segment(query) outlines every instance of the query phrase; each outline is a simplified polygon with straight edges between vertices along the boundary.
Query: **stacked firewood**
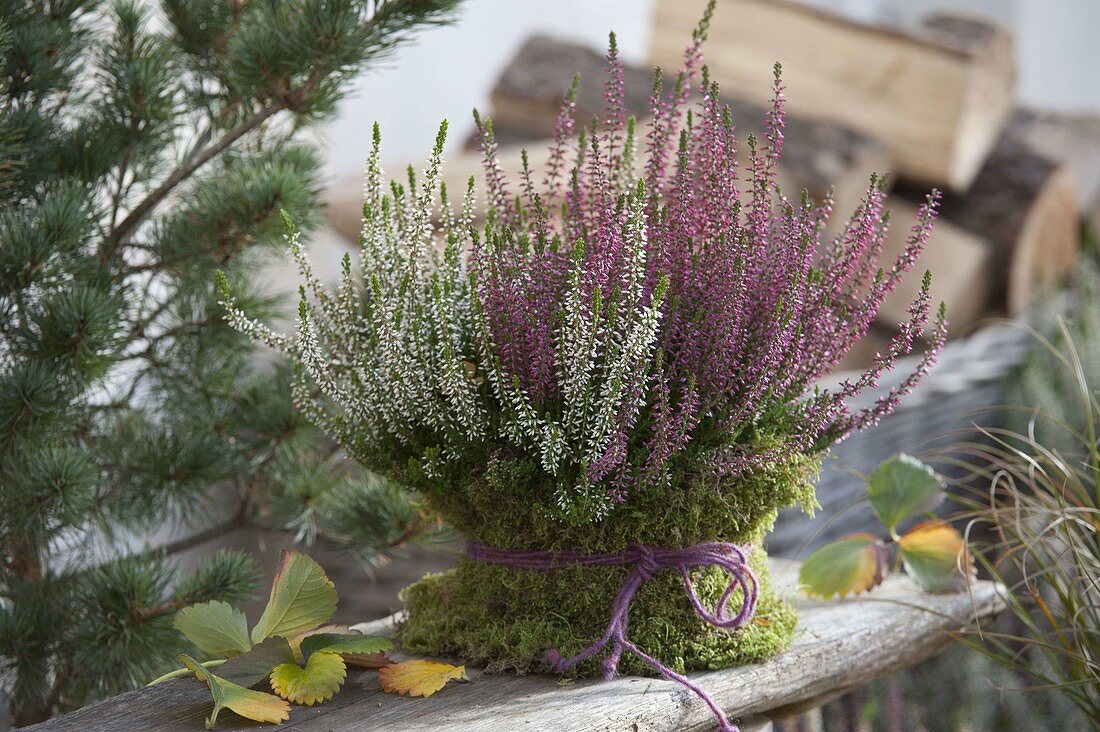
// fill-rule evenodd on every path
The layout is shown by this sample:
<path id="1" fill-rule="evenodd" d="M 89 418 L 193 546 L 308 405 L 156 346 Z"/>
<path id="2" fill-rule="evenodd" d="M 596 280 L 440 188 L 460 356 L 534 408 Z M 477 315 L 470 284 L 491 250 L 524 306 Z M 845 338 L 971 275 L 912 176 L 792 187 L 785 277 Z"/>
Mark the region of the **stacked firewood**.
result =
<path id="1" fill-rule="evenodd" d="M 782 62 L 788 107 L 781 185 L 821 198 L 832 185 L 840 219 L 857 206 L 872 172 L 889 175 L 894 226 L 888 248 L 900 251 L 917 204 L 933 186 L 943 192 L 942 215 L 922 260 L 933 272 L 933 296 L 948 303 L 952 337 L 968 334 L 989 316 L 1018 315 L 1071 268 L 1079 246 L 1082 216 L 1100 224 L 1100 118 L 1035 112 L 1014 107 L 1015 67 L 1011 34 L 1005 29 L 973 18 L 936 14 L 912 28 L 867 24 L 788 0 L 719 0 L 705 50 L 709 73 L 719 84 L 740 135 L 762 132 L 774 61 Z M 504 170 L 518 173 L 522 149 L 530 150 L 532 167 L 538 167 L 564 94 L 579 73 L 576 116 L 581 122 L 601 114 L 606 63 L 601 50 L 536 35 L 526 42 L 502 72 L 491 94 L 491 116 Z M 644 126 L 655 65 L 674 70 L 707 0 L 656 0 L 649 64 L 626 66 L 626 105 Z M 882 308 L 877 331 L 842 367 L 864 366 L 887 341 L 920 282 L 917 276 Z M 344 185 L 331 196 L 331 223 L 354 239 L 357 235 L 359 185 Z M 481 171 L 476 139 L 470 139 L 463 154 L 450 156 L 444 173 L 450 189 L 464 190 L 466 178 Z"/>

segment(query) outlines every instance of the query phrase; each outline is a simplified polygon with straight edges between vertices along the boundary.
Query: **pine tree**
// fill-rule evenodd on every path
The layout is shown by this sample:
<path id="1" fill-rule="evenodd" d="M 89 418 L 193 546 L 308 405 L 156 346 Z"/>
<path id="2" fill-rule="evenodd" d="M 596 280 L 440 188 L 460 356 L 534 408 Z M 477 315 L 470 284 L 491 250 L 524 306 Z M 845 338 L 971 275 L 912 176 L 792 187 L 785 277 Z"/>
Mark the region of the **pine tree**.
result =
<path id="1" fill-rule="evenodd" d="M 458 0 L 121 0 L 0 0 L 0 602 L 0 681 L 18 725 L 36 721 L 148 680 L 181 647 L 170 621 L 180 605 L 215 598 L 233 602 L 251 593 L 258 577 L 252 559 L 223 551 L 182 579 L 173 569 L 174 553 L 250 523 L 289 529 L 306 538 L 325 534 L 365 553 L 389 546 L 416 530 L 421 519 L 396 489 L 355 471 L 291 406 L 286 371 L 259 365 L 252 346 L 225 324 L 214 277 L 222 269 L 253 312 L 274 314 L 280 306 L 253 284 L 256 267 L 283 242 L 282 210 L 307 228 L 317 217 L 319 185 L 318 156 L 298 133 L 331 113 L 356 74 L 421 28 L 449 21 Z M 127 551 L 152 530 L 174 518 L 198 533 L 166 546 Z"/>

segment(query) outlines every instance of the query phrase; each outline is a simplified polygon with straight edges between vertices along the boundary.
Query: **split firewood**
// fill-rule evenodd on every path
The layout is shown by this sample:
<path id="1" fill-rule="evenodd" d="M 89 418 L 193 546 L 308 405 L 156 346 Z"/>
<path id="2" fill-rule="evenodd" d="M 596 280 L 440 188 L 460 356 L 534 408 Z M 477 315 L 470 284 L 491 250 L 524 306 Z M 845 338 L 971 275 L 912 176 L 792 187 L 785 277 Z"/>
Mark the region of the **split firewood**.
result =
<path id="1" fill-rule="evenodd" d="M 582 123 L 602 115 L 606 61 L 601 53 L 582 45 L 536 36 L 528 40 L 509 63 L 491 93 L 494 136 L 502 145 L 526 143 L 533 153 L 545 147 L 544 139 L 550 136 L 564 94 L 577 73 L 580 79 L 576 94 L 576 119 Z M 815 121 L 788 114 L 779 184 L 794 197 L 803 189 L 819 200 L 834 186 L 836 209 L 843 217 L 852 211 L 867 188 L 871 172 L 887 173 L 890 161 L 883 147 L 866 136 L 840 125 Z M 645 120 L 654 77 L 652 70 L 624 63 L 625 101 L 627 112 Z M 732 97 L 724 99 L 730 108 L 732 120 L 741 140 L 742 163 L 747 162 L 747 135 L 763 135 L 766 107 Z M 475 149 L 477 137 L 471 139 L 466 148 Z"/>
<path id="2" fill-rule="evenodd" d="M 772 61 L 781 61 L 790 111 L 795 115 L 838 122 L 884 143 L 898 171 L 914 179 L 963 191 L 971 184 L 998 137 L 1011 108 L 1015 73 L 1011 36 L 1005 29 L 972 19 L 943 15 L 930 16 L 918 27 L 902 28 L 856 22 L 840 15 L 787 0 L 721 0 L 713 17 L 705 51 L 712 77 L 722 85 L 723 93 L 764 104 L 769 94 Z M 707 0 L 656 0 L 650 60 L 660 65 L 673 68 L 683 53 L 684 40 L 700 17 Z"/>
<path id="3" fill-rule="evenodd" d="M 1011 135 L 1005 135 L 997 145 L 968 192 L 964 194 L 949 192 L 944 195 L 940 219 L 989 240 L 991 255 L 987 278 L 990 283 L 990 302 L 994 310 L 1014 316 L 1023 313 L 1038 296 L 1057 282 L 1074 265 L 1080 242 L 1077 185 L 1068 166 L 1037 153 Z M 924 194 L 923 188 L 902 182 L 894 195 L 916 202 Z"/>
<path id="4" fill-rule="evenodd" d="M 936 223 L 932 235 L 916 265 L 885 300 L 877 315 L 878 324 L 893 329 L 910 318 L 907 308 L 920 289 L 924 270 L 932 272 L 931 296 L 934 304 L 944 302 L 947 307 L 950 338 L 970 332 L 979 320 L 988 314 L 990 306 L 992 245 L 988 240 L 941 217 Z M 917 207 L 911 202 L 895 197 L 888 204 L 891 214 L 891 228 L 883 251 L 883 262 L 890 262 L 904 251 L 911 224 L 917 217 Z"/>
<path id="5" fill-rule="evenodd" d="M 1036 153 L 1067 166 L 1075 181 L 1082 213 L 1087 216 L 1100 210 L 1100 115 L 1093 113 L 1064 113 L 1019 109 L 1014 112 L 1006 130 L 1006 134 Z"/>

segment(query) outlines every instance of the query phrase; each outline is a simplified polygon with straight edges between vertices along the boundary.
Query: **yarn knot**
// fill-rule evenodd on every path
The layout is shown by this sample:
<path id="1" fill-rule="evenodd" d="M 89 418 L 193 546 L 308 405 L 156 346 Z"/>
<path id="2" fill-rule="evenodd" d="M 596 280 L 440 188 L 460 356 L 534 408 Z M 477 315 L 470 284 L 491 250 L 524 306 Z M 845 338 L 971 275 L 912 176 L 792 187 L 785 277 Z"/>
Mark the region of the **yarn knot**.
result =
<path id="1" fill-rule="evenodd" d="M 644 581 L 649 581 L 662 567 L 658 564 L 653 550 L 649 547 L 636 543 L 631 545 L 629 552 L 634 561 L 635 570 Z"/>
<path id="2" fill-rule="evenodd" d="M 679 549 L 632 544 L 626 552 L 619 554 L 585 554 L 569 551 L 510 551 L 475 543 L 467 544 L 467 556 L 472 560 L 538 571 L 551 571 L 571 566 L 630 566 L 631 570 L 619 588 L 612 602 L 610 622 L 601 637 L 572 657 L 565 657 L 556 649 L 548 650 L 544 659 L 555 672 L 562 673 L 607 648 L 608 652 L 600 664 L 603 678 L 614 678 L 623 650 L 629 651 L 663 676 L 684 686 L 706 703 L 717 721 L 720 732 L 738 732 L 717 703 L 699 686 L 640 649 L 627 636 L 630 605 L 637 591 L 661 569 L 675 569 L 680 572 L 689 603 L 703 621 L 717 628 L 734 630 L 749 622 L 755 611 L 758 594 L 758 581 L 748 564 L 746 549 L 730 543 L 710 542 Z M 704 607 L 695 590 L 691 577 L 691 570 L 703 567 L 720 567 L 731 579 L 712 611 Z M 729 602 L 740 590 L 740 609 L 730 616 Z"/>

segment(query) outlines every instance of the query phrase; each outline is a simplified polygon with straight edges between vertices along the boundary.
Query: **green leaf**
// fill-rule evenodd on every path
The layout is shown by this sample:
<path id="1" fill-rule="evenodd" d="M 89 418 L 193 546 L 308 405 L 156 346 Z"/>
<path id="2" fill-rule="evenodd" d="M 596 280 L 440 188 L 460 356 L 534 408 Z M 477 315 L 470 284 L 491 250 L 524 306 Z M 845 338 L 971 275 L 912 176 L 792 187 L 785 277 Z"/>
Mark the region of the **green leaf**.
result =
<path id="1" fill-rule="evenodd" d="M 248 651 L 252 645 L 249 639 L 246 617 L 244 613 L 221 601 L 211 601 L 183 608 L 174 620 L 173 626 L 186 637 L 202 652 L 210 655 L 232 657 Z"/>
<path id="2" fill-rule="evenodd" d="M 859 594 L 881 584 L 887 572 L 888 550 L 882 542 L 871 534 L 854 534 L 824 546 L 812 553 L 802 565 L 799 576 L 799 583 L 808 594 L 825 598 L 835 595 Z"/>
<path id="3" fill-rule="evenodd" d="M 206 729 L 211 730 L 215 728 L 219 711 L 227 708 L 241 716 L 259 722 L 278 723 L 288 720 L 290 705 L 285 701 L 272 694 L 251 690 L 220 678 L 203 667 L 191 657 L 183 653 L 178 659 L 200 680 L 206 683 L 211 692 L 214 703 L 213 711 L 205 723 Z"/>
<path id="4" fill-rule="evenodd" d="M 308 658 L 303 668 L 296 663 L 281 664 L 271 671 L 271 686 L 278 695 L 295 703 L 309 706 L 330 699 L 342 685 L 346 676 L 346 665 L 338 653 L 316 652 Z"/>
<path id="5" fill-rule="evenodd" d="M 975 571 L 969 556 L 966 552 L 963 537 L 955 528 L 942 521 L 927 521 L 917 525 L 898 540 L 899 554 L 907 572 L 925 591 L 939 593 L 962 591 Z"/>
<path id="6" fill-rule="evenodd" d="M 907 454 L 900 454 L 880 464 L 873 472 L 868 479 L 869 495 L 872 508 L 892 535 L 897 524 L 909 517 L 932 510 L 943 500 L 944 494 L 939 476 L 927 465 Z"/>
<path id="7" fill-rule="evenodd" d="M 323 633 L 307 636 L 302 639 L 300 649 L 304 659 L 308 659 L 313 653 L 322 652 L 331 652 L 341 654 L 366 654 L 382 652 L 392 648 L 392 641 L 385 637 L 354 634 Z"/>
<path id="8" fill-rule="evenodd" d="M 280 567 L 276 574 L 268 603 L 252 633 L 252 642 L 258 642 L 268 637 L 277 636 L 289 637 L 301 634 L 327 621 L 335 611 L 338 597 L 333 584 L 324 571 L 314 560 L 301 553 L 283 551 Z"/>
<path id="9" fill-rule="evenodd" d="M 249 651 L 230 660 L 219 668 L 218 675 L 224 679 L 245 687 L 251 687 L 267 677 L 274 668 L 282 663 L 295 663 L 295 654 L 286 638 L 279 637 L 267 638 Z"/>

